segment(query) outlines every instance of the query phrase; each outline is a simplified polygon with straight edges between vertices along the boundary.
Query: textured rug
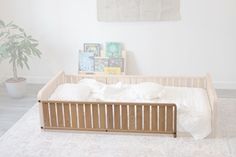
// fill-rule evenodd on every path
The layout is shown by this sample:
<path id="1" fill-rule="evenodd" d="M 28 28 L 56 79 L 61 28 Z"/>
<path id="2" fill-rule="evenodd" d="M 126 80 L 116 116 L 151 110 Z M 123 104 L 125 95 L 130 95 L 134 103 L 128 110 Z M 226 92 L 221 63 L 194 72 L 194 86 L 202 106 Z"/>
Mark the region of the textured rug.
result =
<path id="1" fill-rule="evenodd" d="M 2 136 L 0 138 L 0 156 L 3 157 L 76 157 L 80 156 L 82 157 L 93 156 L 100 157 L 98 156 L 108 157 L 112 156 L 116 157 L 133 156 L 137 157 L 138 156 L 146 157 L 150 156 L 167 157 L 232 157 L 230 147 L 227 138 L 223 136 L 213 139 L 210 138 L 197 141 L 190 137 L 179 137 L 175 139 L 171 136 L 166 137 L 156 135 L 124 134 L 109 134 L 97 133 L 75 132 L 45 132 L 40 129 L 38 105 L 35 105 L 11 128 Z"/>

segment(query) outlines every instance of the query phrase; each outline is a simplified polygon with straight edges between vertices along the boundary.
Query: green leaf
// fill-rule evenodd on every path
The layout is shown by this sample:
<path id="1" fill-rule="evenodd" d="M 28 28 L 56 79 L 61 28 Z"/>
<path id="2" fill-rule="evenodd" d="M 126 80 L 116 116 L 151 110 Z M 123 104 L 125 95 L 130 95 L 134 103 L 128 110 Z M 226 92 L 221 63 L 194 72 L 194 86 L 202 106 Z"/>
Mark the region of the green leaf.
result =
<path id="1" fill-rule="evenodd" d="M 23 33 L 24 33 L 24 29 L 20 28 L 19 27 L 19 31 Z"/>
<path id="2" fill-rule="evenodd" d="M 35 48 L 31 50 L 33 51 L 31 52 L 35 52 L 33 53 L 40 58 L 41 58 L 41 54 L 43 53 L 39 52 L 41 51 L 36 48 Z"/>
<path id="3" fill-rule="evenodd" d="M 0 33 L 0 37 L 1 37 L 6 33 L 2 32 Z"/>
<path id="4" fill-rule="evenodd" d="M 23 61 L 28 70 L 30 69 L 29 65 L 28 64 L 28 60 L 26 56 L 24 56 L 23 59 Z"/>
<path id="5" fill-rule="evenodd" d="M 10 65 L 12 63 L 14 63 L 12 62 L 16 59 L 12 58 L 9 60 Z"/>
<path id="6" fill-rule="evenodd" d="M 5 23 L 1 20 L 0 21 L 0 28 L 1 28 L 5 27 Z"/>
<path id="7" fill-rule="evenodd" d="M 23 65 L 22 60 L 21 61 L 18 57 L 17 61 L 17 65 L 21 67 L 21 69 L 23 69 Z"/>
<path id="8" fill-rule="evenodd" d="M 27 62 L 24 62 L 24 63 L 28 70 L 30 70 L 30 68 Z"/>
<path id="9" fill-rule="evenodd" d="M 18 26 L 14 24 L 10 24 L 10 26 L 8 23 L 9 27 L 11 27 L 13 29 L 17 29 L 18 27 Z"/>
<path id="10" fill-rule="evenodd" d="M 28 48 L 26 48 L 24 52 L 29 56 L 31 55 L 31 50 Z"/>
<path id="11" fill-rule="evenodd" d="M 29 38 L 30 41 L 35 42 L 39 42 L 36 40 L 31 38 L 30 40 Z"/>
<path id="12" fill-rule="evenodd" d="M 13 25 L 13 21 L 9 22 L 6 26 L 8 26 L 8 27 L 12 25 Z"/>
<path id="13" fill-rule="evenodd" d="M 34 43 L 30 45 L 32 45 L 32 47 L 36 47 L 40 44 L 36 43 Z"/>

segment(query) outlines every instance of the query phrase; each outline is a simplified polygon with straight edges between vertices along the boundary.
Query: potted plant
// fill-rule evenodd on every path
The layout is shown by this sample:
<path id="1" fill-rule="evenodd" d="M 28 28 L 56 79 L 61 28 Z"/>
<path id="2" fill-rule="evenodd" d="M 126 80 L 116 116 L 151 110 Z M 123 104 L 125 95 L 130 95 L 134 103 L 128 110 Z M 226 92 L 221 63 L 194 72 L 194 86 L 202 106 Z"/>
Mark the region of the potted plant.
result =
<path id="1" fill-rule="evenodd" d="M 30 70 L 28 63 L 29 57 L 34 56 L 40 57 L 41 56 L 41 52 L 40 51 L 37 47 L 38 45 L 38 41 L 32 38 L 32 36 L 27 35 L 24 30 L 20 27 L 11 22 L 7 24 L 0 20 L 0 62 L 6 59 L 10 60 L 9 61 L 9 64 L 11 64 L 13 73 L 13 77 L 6 80 L 5 82 L 7 90 L 10 96 L 14 98 L 19 98 L 24 96 L 26 89 L 26 79 L 18 76 L 18 70 L 19 66 L 22 70 L 25 67 Z"/>

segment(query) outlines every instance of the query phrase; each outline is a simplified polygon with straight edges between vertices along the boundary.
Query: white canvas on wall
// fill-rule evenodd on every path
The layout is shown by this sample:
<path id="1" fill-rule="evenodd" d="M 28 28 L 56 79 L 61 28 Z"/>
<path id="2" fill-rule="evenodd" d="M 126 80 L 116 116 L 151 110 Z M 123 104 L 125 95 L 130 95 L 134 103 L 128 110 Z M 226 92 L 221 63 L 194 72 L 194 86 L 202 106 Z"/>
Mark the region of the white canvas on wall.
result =
<path id="1" fill-rule="evenodd" d="M 97 0 L 97 13 L 98 21 L 103 21 L 107 22 L 112 21 L 158 21 L 175 20 L 179 20 L 180 18 L 180 0 Z"/>

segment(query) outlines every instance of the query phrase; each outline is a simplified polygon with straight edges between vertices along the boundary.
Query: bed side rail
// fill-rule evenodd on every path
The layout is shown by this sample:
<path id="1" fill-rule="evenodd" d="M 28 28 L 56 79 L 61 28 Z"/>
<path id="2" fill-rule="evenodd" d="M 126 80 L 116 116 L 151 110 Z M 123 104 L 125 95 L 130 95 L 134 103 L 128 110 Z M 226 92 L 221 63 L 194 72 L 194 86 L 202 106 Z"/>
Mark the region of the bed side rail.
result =
<path id="1" fill-rule="evenodd" d="M 63 71 L 60 72 L 54 76 L 51 80 L 46 83 L 43 88 L 39 91 L 37 96 L 38 100 L 38 101 L 47 100 L 59 84 L 64 83 L 64 77 L 65 75 Z"/>
<path id="2" fill-rule="evenodd" d="M 71 102 L 49 101 L 43 101 L 42 104 L 43 110 L 44 124 L 43 129 L 66 130 L 96 131 L 113 132 L 128 132 L 151 133 L 172 134 L 176 138 L 177 130 L 177 109 L 175 104 L 138 103 L 134 103 L 102 102 Z"/>

